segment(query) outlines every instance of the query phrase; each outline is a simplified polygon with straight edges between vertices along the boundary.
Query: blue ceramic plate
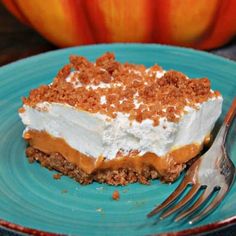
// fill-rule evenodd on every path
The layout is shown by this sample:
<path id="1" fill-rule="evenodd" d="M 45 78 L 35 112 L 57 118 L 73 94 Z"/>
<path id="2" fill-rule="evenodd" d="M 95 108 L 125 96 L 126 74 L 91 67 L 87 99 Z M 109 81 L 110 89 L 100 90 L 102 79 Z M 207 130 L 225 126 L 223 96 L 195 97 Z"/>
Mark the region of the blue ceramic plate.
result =
<path id="1" fill-rule="evenodd" d="M 24 128 L 16 112 L 21 105 L 21 97 L 27 95 L 30 90 L 42 84 L 49 83 L 63 64 L 67 63 L 69 54 L 80 54 L 92 60 L 107 51 L 115 52 L 117 59 L 123 62 L 141 63 L 149 66 L 158 63 L 166 69 L 173 69 L 182 71 L 191 77 L 210 77 L 213 89 L 220 90 L 224 97 L 223 114 L 220 119 L 220 124 L 236 92 L 236 63 L 202 52 L 181 48 L 156 45 L 134 44 L 112 44 L 110 45 L 102 45 L 70 48 L 46 53 L 13 63 L 1 68 L 0 73 L 0 205 L 0 225 L 6 228 L 33 234 L 38 234 L 42 231 L 57 234 L 84 235 L 146 235 L 184 231 L 180 235 L 209 230 L 236 222 L 236 184 L 232 189 L 220 206 L 212 215 L 195 225 L 190 225 L 185 222 L 174 223 L 172 218 L 156 223 L 157 218 L 147 219 L 146 214 L 157 204 L 161 203 L 175 188 L 181 179 L 171 185 L 164 184 L 158 181 L 154 181 L 149 185 L 133 184 L 123 187 L 116 187 L 95 183 L 84 187 L 67 177 L 63 177 L 59 180 L 53 180 L 53 172 L 41 167 L 36 163 L 30 165 L 25 157 L 25 143 L 21 137 Z M 235 123 L 228 137 L 227 144 L 230 156 L 236 164 L 236 154 Z M 121 196 L 119 201 L 112 200 L 112 194 L 114 190 L 119 190 Z"/>

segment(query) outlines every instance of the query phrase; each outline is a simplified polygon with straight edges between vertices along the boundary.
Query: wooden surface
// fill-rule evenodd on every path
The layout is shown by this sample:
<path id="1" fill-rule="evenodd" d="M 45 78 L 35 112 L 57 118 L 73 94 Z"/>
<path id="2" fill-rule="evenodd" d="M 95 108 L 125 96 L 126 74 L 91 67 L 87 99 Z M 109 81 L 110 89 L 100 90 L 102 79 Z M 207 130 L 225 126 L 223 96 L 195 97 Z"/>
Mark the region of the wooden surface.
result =
<path id="1" fill-rule="evenodd" d="M 37 33 L 35 31 L 20 23 L 6 11 L 6 9 L 0 4 L 0 66 L 22 58 L 23 58 L 43 52 L 57 49 L 58 48 L 44 39 Z M 236 61 L 236 40 L 233 40 L 232 42 L 225 46 L 219 49 L 211 50 L 210 52 L 229 58 Z M 236 235 L 236 226 L 231 226 L 214 233 L 208 234 L 210 236 L 220 236 L 222 235 L 227 236 L 231 236 Z M 9 236 L 18 235 L 17 233 L 9 232 L 3 229 L 0 229 L 0 235 L 5 235 Z"/>
<path id="2" fill-rule="evenodd" d="M 32 29 L 31 29 L 24 25 L 18 22 L 14 17 L 9 14 L 3 6 L 0 0 L 0 65 L 3 65 L 13 61 L 43 52 L 51 50 L 57 49 L 57 47 L 48 42 Z"/>

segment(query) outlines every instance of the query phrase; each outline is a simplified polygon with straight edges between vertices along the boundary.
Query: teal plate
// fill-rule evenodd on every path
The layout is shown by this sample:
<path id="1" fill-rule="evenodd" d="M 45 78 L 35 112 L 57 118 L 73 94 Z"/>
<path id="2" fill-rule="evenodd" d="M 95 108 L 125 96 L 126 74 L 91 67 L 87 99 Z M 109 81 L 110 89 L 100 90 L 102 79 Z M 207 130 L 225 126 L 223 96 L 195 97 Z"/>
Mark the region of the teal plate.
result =
<path id="1" fill-rule="evenodd" d="M 45 235 L 56 234 L 83 235 L 147 235 L 176 232 L 180 235 L 209 231 L 236 222 L 236 184 L 215 212 L 197 224 L 191 225 L 185 222 L 174 223 L 172 218 L 158 222 L 156 217 L 149 219 L 145 215 L 157 204 L 161 203 L 175 188 L 182 178 L 170 185 L 154 180 L 150 185 L 132 184 L 122 187 L 117 187 L 94 183 L 84 187 L 67 177 L 63 177 L 59 180 L 53 180 L 53 172 L 41 167 L 37 163 L 29 164 L 24 154 L 26 145 L 22 138 L 23 126 L 16 112 L 21 105 L 21 97 L 26 96 L 31 89 L 45 83 L 49 83 L 62 65 L 67 63 L 69 54 L 78 54 L 83 55 L 92 60 L 107 51 L 115 52 L 117 59 L 123 62 L 141 63 L 150 66 L 157 63 L 166 69 L 173 69 L 182 71 L 191 77 L 209 77 L 215 90 L 220 90 L 224 97 L 223 112 L 218 124 L 220 124 L 235 94 L 236 88 L 236 64 L 231 61 L 206 53 L 188 49 L 167 46 L 138 44 L 112 44 L 108 45 L 101 45 L 70 48 L 46 53 L 16 62 L 2 67 L 0 71 L 0 202 L 0 225 L 7 229 L 25 233 Z M 236 165 L 236 155 L 235 122 L 232 127 L 227 142 L 228 152 Z M 114 201 L 111 196 L 114 190 L 118 190 L 120 194 L 120 201 Z"/>

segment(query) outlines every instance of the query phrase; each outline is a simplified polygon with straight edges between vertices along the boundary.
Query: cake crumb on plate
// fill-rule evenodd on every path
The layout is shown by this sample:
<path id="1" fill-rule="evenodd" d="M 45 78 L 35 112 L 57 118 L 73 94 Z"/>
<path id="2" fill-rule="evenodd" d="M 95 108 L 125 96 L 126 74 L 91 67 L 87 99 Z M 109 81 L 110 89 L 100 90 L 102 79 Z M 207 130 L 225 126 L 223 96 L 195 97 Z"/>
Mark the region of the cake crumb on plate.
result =
<path id="1" fill-rule="evenodd" d="M 118 201 L 120 199 L 120 195 L 118 190 L 115 190 L 112 195 L 112 199 Z"/>
<path id="2" fill-rule="evenodd" d="M 62 174 L 58 173 L 57 173 L 53 175 L 53 178 L 56 179 L 56 180 L 61 179 Z"/>

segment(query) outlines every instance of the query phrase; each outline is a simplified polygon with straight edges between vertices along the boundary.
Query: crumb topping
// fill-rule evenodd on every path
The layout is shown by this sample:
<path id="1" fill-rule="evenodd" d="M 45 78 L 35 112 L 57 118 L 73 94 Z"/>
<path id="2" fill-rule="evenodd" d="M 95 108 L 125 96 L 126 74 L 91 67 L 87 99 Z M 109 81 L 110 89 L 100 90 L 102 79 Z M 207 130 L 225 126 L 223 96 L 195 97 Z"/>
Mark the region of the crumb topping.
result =
<path id="1" fill-rule="evenodd" d="M 61 179 L 62 175 L 61 173 L 57 173 L 53 175 L 53 178 L 57 180 L 60 179 Z"/>
<path id="2" fill-rule="evenodd" d="M 166 117 L 168 121 L 177 122 L 185 111 L 183 110 L 186 105 L 197 109 L 196 104 L 204 102 L 213 97 L 220 96 L 218 91 L 213 92 L 210 88 L 210 81 L 206 78 L 190 79 L 182 73 L 172 70 L 166 72 L 158 65 L 147 68 L 143 65 L 138 65 L 127 63 L 123 64 L 115 60 L 114 54 L 108 52 L 97 59 L 95 63 L 91 63 L 85 58 L 81 56 L 70 56 L 70 64 L 66 65 L 60 70 L 52 83 L 48 85 L 43 85 L 38 88 L 32 90 L 27 98 L 23 98 L 23 103 L 30 106 L 35 107 L 38 102 L 50 102 L 65 103 L 88 112 L 105 114 L 111 118 L 115 118 L 118 112 L 129 114 L 129 119 L 141 122 L 146 119 L 152 119 L 154 125 L 158 125 L 160 117 Z"/>
<path id="3" fill-rule="evenodd" d="M 118 190 L 115 190 L 112 195 L 112 199 L 118 201 L 120 199 L 120 195 Z"/>

